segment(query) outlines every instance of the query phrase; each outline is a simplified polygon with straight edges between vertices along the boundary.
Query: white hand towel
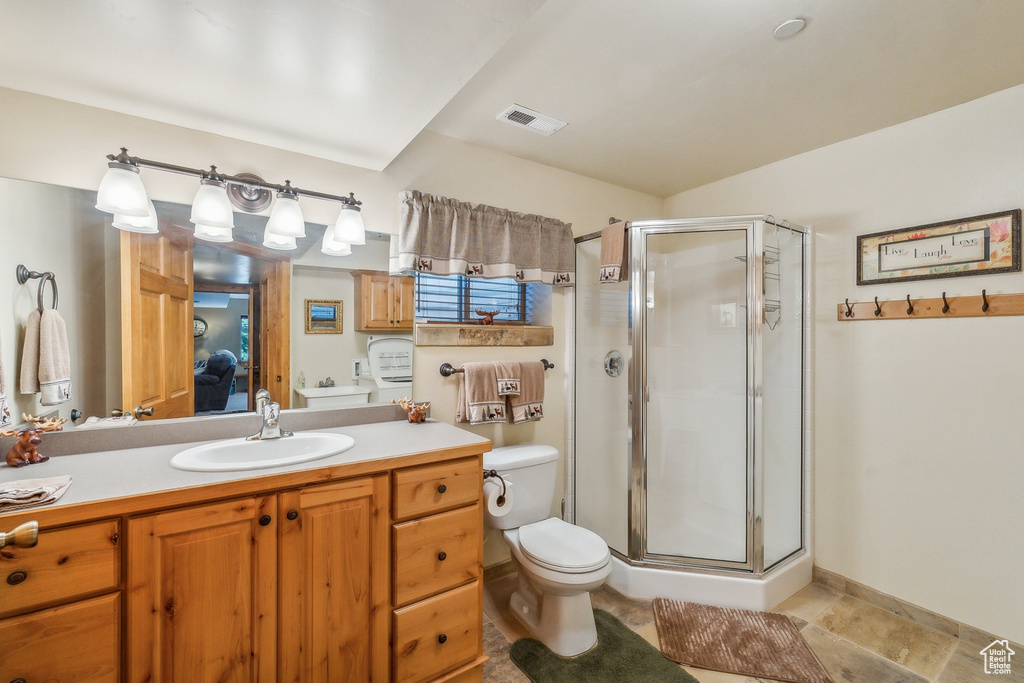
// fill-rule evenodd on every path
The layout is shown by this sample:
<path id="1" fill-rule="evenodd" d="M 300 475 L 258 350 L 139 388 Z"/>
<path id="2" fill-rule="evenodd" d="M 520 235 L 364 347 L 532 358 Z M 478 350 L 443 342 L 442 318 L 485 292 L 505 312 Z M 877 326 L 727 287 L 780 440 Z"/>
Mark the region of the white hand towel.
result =
<path id="1" fill-rule="evenodd" d="M 55 405 L 71 400 L 71 369 L 69 348 L 65 323 L 56 309 L 45 309 L 41 316 L 39 331 L 39 367 L 38 374 L 42 405 Z"/>
<path id="2" fill-rule="evenodd" d="M 39 341 L 40 313 L 37 309 L 33 309 L 26 320 L 19 387 L 21 394 L 33 394 L 39 392 Z"/>
<path id="3" fill-rule="evenodd" d="M 8 482 L 0 485 L 0 512 L 4 513 L 15 510 L 34 507 L 53 503 L 60 498 L 71 484 L 73 478 L 69 475 L 46 478 L 28 479 Z"/>

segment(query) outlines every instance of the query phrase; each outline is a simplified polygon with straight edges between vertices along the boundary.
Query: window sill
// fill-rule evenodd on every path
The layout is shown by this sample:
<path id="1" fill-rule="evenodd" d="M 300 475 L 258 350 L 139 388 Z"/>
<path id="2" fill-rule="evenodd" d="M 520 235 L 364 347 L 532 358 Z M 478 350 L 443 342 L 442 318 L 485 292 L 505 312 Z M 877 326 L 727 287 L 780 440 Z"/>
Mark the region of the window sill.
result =
<path id="1" fill-rule="evenodd" d="M 454 323 L 415 323 L 414 328 L 414 341 L 416 346 L 553 346 L 553 326 L 497 325 L 464 324 Z"/>

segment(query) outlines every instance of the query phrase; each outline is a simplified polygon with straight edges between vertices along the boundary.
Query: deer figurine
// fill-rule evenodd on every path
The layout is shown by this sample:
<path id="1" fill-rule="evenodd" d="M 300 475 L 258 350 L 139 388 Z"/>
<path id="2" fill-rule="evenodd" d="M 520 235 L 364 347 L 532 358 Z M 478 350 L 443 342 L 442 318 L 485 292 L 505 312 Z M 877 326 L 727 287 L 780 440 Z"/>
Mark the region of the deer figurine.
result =
<path id="1" fill-rule="evenodd" d="M 499 314 L 501 310 L 491 311 L 490 312 L 478 309 L 474 311 L 478 315 L 482 316 L 480 323 L 483 325 L 494 325 L 494 316 Z"/>

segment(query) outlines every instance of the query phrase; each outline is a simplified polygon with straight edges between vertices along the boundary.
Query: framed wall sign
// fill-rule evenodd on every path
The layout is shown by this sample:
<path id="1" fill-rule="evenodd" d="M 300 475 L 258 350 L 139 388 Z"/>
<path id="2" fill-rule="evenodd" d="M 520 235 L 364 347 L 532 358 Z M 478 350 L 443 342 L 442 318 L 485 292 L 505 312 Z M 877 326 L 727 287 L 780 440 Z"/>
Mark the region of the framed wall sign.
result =
<path id="1" fill-rule="evenodd" d="M 1007 211 L 897 230 L 858 236 L 857 269 L 857 284 L 860 285 L 1021 271 L 1021 209 Z"/>
<path id="2" fill-rule="evenodd" d="M 339 334 L 343 332 L 342 313 L 344 303 L 340 300 L 306 300 L 305 301 L 305 333 L 330 333 Z"/>

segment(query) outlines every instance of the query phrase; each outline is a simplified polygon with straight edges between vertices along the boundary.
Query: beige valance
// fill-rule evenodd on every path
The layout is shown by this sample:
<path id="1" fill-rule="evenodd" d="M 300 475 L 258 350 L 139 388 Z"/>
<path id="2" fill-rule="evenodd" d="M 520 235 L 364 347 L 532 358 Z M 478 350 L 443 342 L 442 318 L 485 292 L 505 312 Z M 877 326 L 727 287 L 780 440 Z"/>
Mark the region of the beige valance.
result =
<path id="1" fill-rule="evenodd" d="M 574 242 L 570 224 L 549 218 L 412 191 L 406 191 L 401 194 L 401 212 L 397 264 L 399 271 L 490 278 L 513 278 L 521 282 L 537 282 L 556 285 L 571 285 L 575 283 Z"/>

